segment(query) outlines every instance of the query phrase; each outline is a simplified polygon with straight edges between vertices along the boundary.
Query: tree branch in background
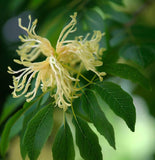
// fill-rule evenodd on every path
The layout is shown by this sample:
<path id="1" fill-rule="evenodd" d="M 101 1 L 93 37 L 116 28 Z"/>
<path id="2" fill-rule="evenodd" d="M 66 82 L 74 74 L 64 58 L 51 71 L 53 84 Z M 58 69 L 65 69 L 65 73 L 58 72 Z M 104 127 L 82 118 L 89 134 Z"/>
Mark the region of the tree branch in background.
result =
<path id="1" fill-rule="evenodd" d="M 132 20 L 125 24 L 126 27 L 130 27 L 131 26 L 136 22 L 139 15 L 146 9 L 151 6 L 151 3 L 152 5 L 155 1 L 153 0 L 148 0 L 142 5 L 134 12 L 133 17 L 134 18 L 130 19 Z"/>

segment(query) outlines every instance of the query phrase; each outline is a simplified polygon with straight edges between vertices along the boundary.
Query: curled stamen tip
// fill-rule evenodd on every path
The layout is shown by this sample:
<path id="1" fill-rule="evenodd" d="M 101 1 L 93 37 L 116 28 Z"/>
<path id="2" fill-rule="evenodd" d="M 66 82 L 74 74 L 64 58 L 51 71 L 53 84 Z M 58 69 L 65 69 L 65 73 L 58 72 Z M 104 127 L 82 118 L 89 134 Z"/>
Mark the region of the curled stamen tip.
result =
<path id="1" fill-rule="evenodd" d="M 9 66 L 8 65 L 8 70 L 12 71 L 11 67 Z"/>
<path id="2" fill-rule="evenodd" d="M 18 64 L 22 64 L 22 61 L 18 60 L 19 59 L 14 59 L 13 61 Z"/>
<path id="3" fill-rule="evenodd" d="M 30 98 L 25 100 L 28 102 L 28 103 L 33 99 Z"/>
<path id="4" fill-rule="evenodd" d="M 33 25 L 37 24 L 38 20 L 36 18 L 33 23 Z"/>
<path id="5" fill-rule="evenodd" d="M 20 60 L 14 59 L 12 60 L 16 63 L 20 62 L 18 61 Z"/>
<path id="6" fill-rule="evenodd" d="M 20 27 L 21 24 L 21 18 L 18 18 L 18 23 Z"/>
<path id="7" fill-rule="evenodd" d="M 20 35 L 17 37 L 20 39 L 22 39 L 22 36 Z"/>
<path id="8" fill-rule="evenodd" d="M 18 21 L 21 21 L 21 18 L 18 18 Z"/>
<path id="9" fill-rule="evenodd" d="M 77 14 L 77 12 L 73 12 L 75 13 L 69 17 L 73 18 L 76 18 Z"/>
<path id="10" fill-rule="evenodd" d="M 106 74 L 106 72 L 101 72 L 100 74 L 101 76 L 105 76 Z"/>
<path id="11" fill-rule="evenodd" d="M 9 88 L 11 89 L 15 88 L 13 86 L 9 85 Z"/>
<path id="12" fill-rule="evenodd" d="M 10 74 L 13 74 L 13 72 L 8 70 L 7 72 Z"/>
<path id="13" fill-rule="evenodd" d="M 6 71 L 10 74 L 14 74 L 14 72 L 10 66 L 8 66 L 8 71 Z"/>
<path id="14" fill-rule="evenodd" d="M 106 75 L 106 73 L 105 72 L 101 72 L 100 74 L 99 72 L 99 77 L 100 81 L 103 81 L 103 77 L 101 77 Z"/>
<path id="15" fill-rule="evenodd" d="M 74 12 L 74 15 L 72 16 L 76 17 L 77 16 L 77 12 Z"/>
<path id="16" fill-rule="evenodd" d="M 31 15 L 29 13 L 28 17 L 30 21 L 31 19 Z"/>

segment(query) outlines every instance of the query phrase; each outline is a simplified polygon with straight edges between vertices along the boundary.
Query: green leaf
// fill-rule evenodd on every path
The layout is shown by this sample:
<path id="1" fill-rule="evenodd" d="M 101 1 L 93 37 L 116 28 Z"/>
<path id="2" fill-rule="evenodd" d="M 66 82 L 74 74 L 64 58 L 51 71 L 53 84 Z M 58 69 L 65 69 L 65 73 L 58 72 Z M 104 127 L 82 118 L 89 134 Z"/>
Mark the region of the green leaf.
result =
<path id="1" fill-rule="evenodd" d="M 116 63 L 119 58 L 119 56 L 118 52 L 115 52 L 117 48 L 110 48 L 110 49 L 104 52 L 102 57 L 104 65 L 107 64 L 109 64 Z M 98 69 L 102 68 L 102 66 L 100 67 L 98 67 Z"/>
<path id="2" fill-rule="evenodd" d="M 33 105 L 24 115 L 23 126 L 20 136 L 20 149 L 21 155 L 23 159 L 24 160 L 25 160 L 27 152 L 26 147 L 24 143 L 24 135 L 27 128 L 27 126 L 29 122 L 35 115 L 39 110 L 40 108 L 40 103 L 42 102 L 42 98 L 41 100 Z"/>
<path id="3" fill-rule="evenodd" d="M 24 143 L 24 134 L 26 130 L 28 123 L 34 115 L 34 113 L 32 112 L 30 113 L 24 117 L 23 126 L 23 128 L 20 135 L 20 152 L 23 159 L 24 160 L 25 160 L 27 152 L 26 147 Z"/>
<path id="4" fill-rule="evenodd" d="M 147 89 L 151 89 L 150 83 L 149 82 L 147 78 L 137 69 L 133 67 L 126 64 L 115 63 L 113 64 L 107 65 L 109 64 L 107 64 L 100 68 L 104 68 L 101 70 L 103 70 L 108 74 L 115 75 L 113 76 L 118 76 L 122 78 L 128 79 L 139 84 L 143 87 Z"/>
<path id="5" fill-rule="evenodd" d="M 110 124 L 102 110 L 101 110 L 99 105 L 95 96 L 95 92 L 94 92 L 91 90 L 86 90 L 84 94 L 82 96 L 82 106 L 84 110 L 88 115 L 94 125 L 100 134 L 102 134 L 107 140 L 112 147 L 115 148 L 115 142 L 114 131 L 112 125 Z"/>
<path id="6" fill-rule="evenodd" d="M 123 0 L 109 0 L 112 2 L 120 5 L 124 5 L 122 1 Z"/>
<path id="7" fill-rule="evenodd" d="M 81 105 L 82 105 L 81 102 L 81 97 L 77 98 L 73 101 L 73 108 L 76 116 L 77 116 L 89 122 L 90 122 L 90 120 L 88 116 L 84 111 Z"/>
<path id="8" fill-rule="evenodd" d="M 131 130 L 134 131 L 135 126 L 136 116 L 135 108 L 133 102 L 133 100 L 130 95 L 123 90 L 122 91 L 121 87 L 113 83 L 109 82 L 101 82 L 92 85 L 92 90 L 93 88 L 109 106 L 114 112 L 114 113 L 122 118 L 126 123 Z M 103 106 L 101 105 L 101 107 L 105 107 Z"/>
<path id="9" fill-rule="evenodd" d="M 80 153 L 81 157 L 85 160 L 102 160 L 102 158 L 101 147 L 100 147 L 97 135 L 91 130 L 87 123 L 85 123 L 82 119 L 78 118 L 77 117 L 77 122 L 74 118 L 73 121 L 73 123 L 76 129 L 76 143 L 80 151 Z"/>
<path id="10" fill-rule="evenodd" d="M 42 5 L 42 2 L 43 4 L 44 0 L 32 0 L 29 2 L 29 6 L 28 7 L 32 9 L 35 9 Z"/>
<path id="11" fill-rule="evenodd" d="M 24 115 L 22 115 L 16 122 L 12 127 L 10 131 L 9 139 L 11 140 L 14 136 L 15 136 L 22 130 L 23 124 Z"/>
<path id="12" fill-rule="evenodd" d="M 45 93 L 47 94 L 44 94 L 42 98 L 33 105 L 24 115 L 23 127 L 21 132 L 20 135 L 20 149 L 21 155 L 23 159 L 24 160 L 25 160 L 27 152 L 26 147 L 24 143 L 24 138 L 25 132 L 30 121 L 35 115 L 35 113 L 36 115 L 38 111 L 39 112 L 41 108 L 42 108 L 49 104 L 48 100 L 49 94 L 50 93 Z M 50 102 L 51 104 L 51 100 L 50 98 Z"/>
<path id="13" fill-rule="evenodd" d="M 44 20 L 40 27 L 40 35 L 44 35 L 48 40 L 52 42 L 52 46 L 55 46 L 57 42 L 57 40 L 62 29 L 64 25 L 66 18 L 63 17 L 67 17 L 66 15 L 66 11 L 64 7 L 59 7 L 61 8 L 56 8 L 53 12 L 49 12 L 49 15 L 48 13 L 45 20 L 44 18 Z"/>
<path id="14" fill-rule="evenodd" d="M 105 4 L 101 6 L 101 8 L 105 14 L 106 16 L 106 18 L 108 18 L 120 23 L 124 24 L 128 22 L 129 22 L 130 19 L 129 16 L 128 17 L 125 13 L 117 11 L 108 4 Z"/>
<path id="15" fill-rule="evenodd" d="M 16 114 L 9 119 L 5 126 L 4 131 L 3 129 L 0 145 L 0 152 L 2 156 L 4 156 L 7 150 L 8 145 L 9 143 L 10 131 L 12 127 L 21 115 L 23 114 L 24 110 L 22 109 L 17 112 L 16 113 Z"/>
<path id="16" fill-rule="evenodd" d="M 128 45 L 123 46 L 120 51 L 120 55 L 127 60 L 129 60 L 136 63 L 137 64 L 143 67 L 146 67 L 154 61 L 155 61 L 155 47 L 151 45 L 147 44 L 139 45 L 126 44 Z"/>
<path id="17" fill-rule="evenodd" d="M 92 32 L 93 34 L 94 30 L 100 30 L 101 32 L 105 32 L 106 30 L 105 23 L 103 19 L 100 15 L 100 14 L 95 11 L 96 10 L 90 9 L 88 10 L 87 8 L 87 11 L 84 15 L 84 21 L 87 25 L 87 32 Z M 106 35 L 102 37 L 102 41 L 100 42 L 100 46 L 104 47 L 106 48 L 107 46 L 107 41 L 106 43 L 107 39 L 106 41 Z"/>
<path id="18" fill-rule="evenodd" d="M 24 97 L 16 98 L 11 97 L 13 96 L 8 96 L 8 98 L 7 98 L 3 107 L 4 109 L 2 111 L 0 118 L 0 126 L 15 110 L 24 102 L 25 98 Z"/>
<path id="19" fill-rule="evenodd" d="M 37 159 L 44 144 L 47 140 L 51 132 L 53 124 L 53 108 L 50 103 L 49 105 L 48 105 L 40 110 L 29 122 L 27 128 L 25 132 L 24 138 L 24 142 L 28 155 L 31 160 L 35 160 Z"/>
<path id="20" fill-rule="evenodd" d="M 155 27 L 145 26 L 140 25 L 136 25 L 135 27 L 135 25 L 131 27 L 131 31 L 133 36 L 137 39 L 138 39 L 138 42 L 141 41 L 144 43 L 149 42 L 153 43 L 154 41 L 155 43 Z"/>
<path id="21" fill-rule="evenodd" d="M 92 9 L 88 9 L 84 16 L 85 18 L 86 23 L 88 24 L 89 30 L 93 31 L 94 29 L 97 30 L 101 30 L 101 32 L 104 28 L 103 29 L 104 24 L 104 20 L 103 19 L 96 11 Z"/>
<path id="22" fill-rule="evenodd" d="M 23 114 L 27 109 L 31 107 L 31 105 L 35 102 L 28 103 L 26 102 L 23 107 L 23 108 L 18 111 L 8 120 L 2 133 L 2 135 L 0 143 L 0 152 L 2 156 L 4 156 L 7 150 L 8 145 L 9 143 L 10 133 L 11 129 L 13 126 L 17 121 Z"/>
<path id="23" fill-rule="evenodd" d="M 75 156 L 74 146 L 73 143 L 73 139 L 71 131 L 68 124 L 67 125 L 67 121 L 65 121 L 65 125 L 62 125 L 62 126 L 59 130 L 57 134 L 52 148 L 53 156 L 53 160 L 74 160 Z"/>
<path id="24" fill-rule="evenodd" d="M 113 47 L 117 46 L 123 42 L 125 42 L 123 41 L 127 38 L 127 34 L 124 29 L 125 28 L 118 28 L 120 29 L 115 29 L 111 31 L 111 37 L 110 42 L 110 46 Z"/>

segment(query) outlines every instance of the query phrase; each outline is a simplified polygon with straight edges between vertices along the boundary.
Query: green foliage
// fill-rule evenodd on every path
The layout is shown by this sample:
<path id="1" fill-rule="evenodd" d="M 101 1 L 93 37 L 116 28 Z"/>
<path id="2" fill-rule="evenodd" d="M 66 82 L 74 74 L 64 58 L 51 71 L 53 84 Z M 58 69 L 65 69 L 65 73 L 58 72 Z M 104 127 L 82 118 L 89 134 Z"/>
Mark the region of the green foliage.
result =
<path id="1" fill-rule="evenodd" d="M 72 134 L 68 124 L 66 120 L 65 121 L 63 125 L 62 125 L 57 134 L 55 140 L 53 144 L 52 150 L 53 154 L 53 159 L 56 160 L 74 160 L 75 158 L 75 153 L 74 149 L 73 140 Z"/>
<path id="2" fill-rule="evenodd" d="M 100 109 L 99 105 L 95 96 L 95 92 L 92 90 L 88 90 L 83 94 L 82 101 L 82 106 L 83 108 L 90 118 L 92 122 L 100 134 L 102 134 L 107 140 L 112 147 L 115 148 L 115 144 L 114 131 L 112 125 L 110 124 L 102 110 Z"/>
<path id="3" fill-rule="evenodd" d="M 148 43 L 155 43 L 154 41 L 155 33 L 155 28 L 150 26 L 139 25 L 135 25 L 133 26 L 132 26 L 130 30 L 131 30 L 131 32 L 135 39 L 144 44 L 147 42 Z"/>
<path id="4" fill-rule="evenodd" d="M 120 5 L 124 5 L 123 4 L 122 0 L 110 0 L 112 2 Z"/>
<path id="5" fill-rule="evenodd" d="M 106 4 L 101 7 L 101 8 L 103 11 L 105 15 L 108 19 L 111 19 L 115 21 L 123 24 L 127 23 L 130 19 L 129 16 L 128 16 L 125 14 L 121 12 L 116 11 L 115 9 L 110 6 L 112 5 Z"/>
<path id="6" fill-rule="evenodd" d="M 75 99 L 73 103 L 73 109 L 76 115 L 76 116 L 81 117 L 83 118 L 81 119 L 84 119 L 89 122 L 91 122 L 90 118 L 87 113 L 86 114 L 82 106 L 82 97 Z"/>
<path id="7" fill-rule="evenodd" d="M 126 64 L 116 63 L 112 63 L 114 64 L 104 65 L 105 66 L 101 69 L 103 70 L 107 73 L 110 74 L 114 76 L 118 76 L 125 79 L 128 79 L 134 82 L 139 84 L 143 87 L 147 89 L 150 89 L 151 88 L 150 85 L 149 81 L 137 68 L 130 66 Z"/>
<path id="8" fill-rule="evenodd" d="M 49 104 L 43 108 L 38 112 L 34 116 L 29 122 L 26 129 L 25 134 L 23 138 L 23 142 L 26 150 L 31 160 L 37 160 L 38 157 L 43 146 L 50 134 L 53 126 L 53 107 Z"/>
<path id="9" fill-rule="evenodd" d="M 0 117 L 0 125 L 15 111 L 19 106 L 20 108 L 20 105 L 24 102 L 25 98 L 23 97 L 17 98 L 19 99 L 15 99 L 11 96 L 13 95 L 9 96 L 5 102 L 4 107 L 4 108 Z"/>
<path id="10" fill-rule="evenodd" d="M 10 133 L 11 129 L 16 122 L 23 114 L 27 109 L 31 107 L 34 102 L 30 102 L 32 103 L 25 103 L 25 104 L 22 109 L 21 109 L 18 111 L 8 120 L 2 133 L 2 137 L 0 143 L 0 152 L 2 156 L 4 156 L 7 150 L 7 149 L 9 142 Z"/>
<path id="11" fill-rule="evenodd" d="M 24 142 L 24 138 L 25 132 L 27 128 L 28 123 L 32 118 L 35 114 L 34 112 L 30 112 L 29 114 L 25 115 L 24 116 L 23 126 L 22 130 L 20 134 L 20 152 L 23 159 L 25 159 L 27 154 L 26 146 L 25 146 Z"/>
<path id="12" fill-rule="evenodd" d="M 96 135 L 91 129 L 88 124 L 83 121 L 82 119 L 78 118 L 77 120 L 73 119 L 73 123 L 76 129 L 76 143 L 79 148 L 81 157 L 83 157 L 84 160 L 92 160 L 96 159 L 98 160 L 102 160 L 101 148 L 99 144 L 98 137 Z"/>
<path id="13" fill-rule="evenodd" d="M 124 46 L 123 46 L 120 51 L 120 55 L 127 60 L 133 61 L 134 62 L 139 65 L 143 67 L 147 67 L 149 65 L 153 62 L 155 61 L 155 49 L 154 45 L 147 44 L 139 45 L 128 44 Z"/>
<path id="14" fill-rule="evenodd" d="M 133 131 L 134 131 L 135 126 L 136 114 L 135 109 L 132 98 L 124 91 L 117 85 L 113 83 L 109 82 L 105 82 L 103 83 L 97 83 L 93 85 L 93 89 L 100 95 L 103 101 L 105 101 L 114 112 L 117 115 L 124 119 L 124 120 L 127 124 L 129 128 Z M 101 106 L 104 110 L 104 106 L 102 105 Z"/>
<path id="15" fill-rule="evenodd" d="M 154 84 L 154 79 L 155 45 L 155 28 L 150 26 L 145 22 L 142 24 L 135 13 L 128 13 L 124 12 L 125 8 L 123 0 L 112 0 L 66 1 L 62 0 L 54 1 L 32 0 L 34 1 L 22 1 L 17 0 L 8 2 L 3 0 L 0 7 L 6 6 L 5 12 L 1 7 L 0 12 L 4 18 L 1 27 L 1 31 L 7 21 L 13 15 L 17 16 L 23 12 L 27 8 L 39 21 L 38 29 L 39 35 L 46 37 L 51 41 L 52 46 L 55 46 L 59 35 L 62 29 L 67 23 L 71 14 L 76 11 L 78 12 L 77 25 L 77 32 L 73 33 L 69 38 L 73 39 L 79 35 L 86 35 L 88 32 L 91 33 L 95 30 L 99 30 L 106 33 L 99 46 L 107 48 L 102 57 L 103 66 L 99 67 L 98 71 L 106 72 L 107 76 L 106 75 L 101 83 L 92 72 L 82 74 L 88 78 L 89 84 L 82 77 L 78 77 L 84 80 L 80 84 L 77 94 L 79 97 L 74 99 L 70 107 L 64 114 L 62 124 L 57 133 L 53 127 L 55 110 L 53 100 L 50 96 L 50 92 L 44 93 L 37 97 L 33 102 L 27 103 L 23 97 L 15 99 L 9 95 L 4 104 L 2 112 L 0 116 L 0 126 L 2 129 L 0 132 L 0 155 L 5 157 L 10 140 L 16 135 L 20 135 L 20 149 L 23 160 L 28 156 L 32 160 L 37 160 L 40 153 L 50 134 L 55 138 L 52 146 L 53 160 L 74 160 L 76 155 L 75 144 L 79 149 L 81 157 L 85 160 L 102 160 L 103 157 L 97 134 L 102 135 L 114 149 L 116 148 L 113 124 L 110 123 L 105 111 L 105 104 L 108 104 L 109 109 L 124 120 L 131 131 L 135 130 L 136 115 L 134 103 L 131 96 L 115 83 L 109 82 L 111 76 L 130 80 L 139 85 L 136 89 L 136 93 L 143 96 L 149 103 L 151 107 L 150 111 L 154 111 L 153 94 L 155 92 L 150 92 L 151 86 L 149 80 L 145 77 L 146 73 L 153 77 L 150 81 Z M 6 58 L 1 57 L 2 65 L 5 69 L 10 64 L 9 59 L 6 64 L 6 59 L 14 57 L 10 55 L 10 49 L 16 50 L 17 46 L 15 42 L 11 44 L 6 43 L 2 33 L 1 34 L 2 53 L 6 53 Z M 8 87 L 5 80 L 0 84 Z M 93 124 L 96 130 L 91 129 Z M 151 70 L 146 70 L 152 65 Z M 76 144 L 74 142 L 74 131 Z M 147 89 L 147 91 L 140 87 Z M 90 81 L 94 78 L 94 81 Z M 71 118 L 73 118 L 71 123 Z"/>

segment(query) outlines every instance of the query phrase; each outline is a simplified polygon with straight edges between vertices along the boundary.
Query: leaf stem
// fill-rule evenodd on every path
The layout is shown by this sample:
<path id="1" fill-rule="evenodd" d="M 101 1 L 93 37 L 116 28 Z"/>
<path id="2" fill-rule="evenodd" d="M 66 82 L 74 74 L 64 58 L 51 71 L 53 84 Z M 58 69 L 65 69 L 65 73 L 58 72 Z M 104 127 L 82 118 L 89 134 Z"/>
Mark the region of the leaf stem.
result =
<path id="1" fill-rule="evenodd" d="M 80 76 L 88 82 L 90 83 L 91 81 L 84 76 L 84 75 L 72 68 L 66 65 L 62 64 L 64 67 L 78 74 L 80 75 L 78 76 Z"/>

